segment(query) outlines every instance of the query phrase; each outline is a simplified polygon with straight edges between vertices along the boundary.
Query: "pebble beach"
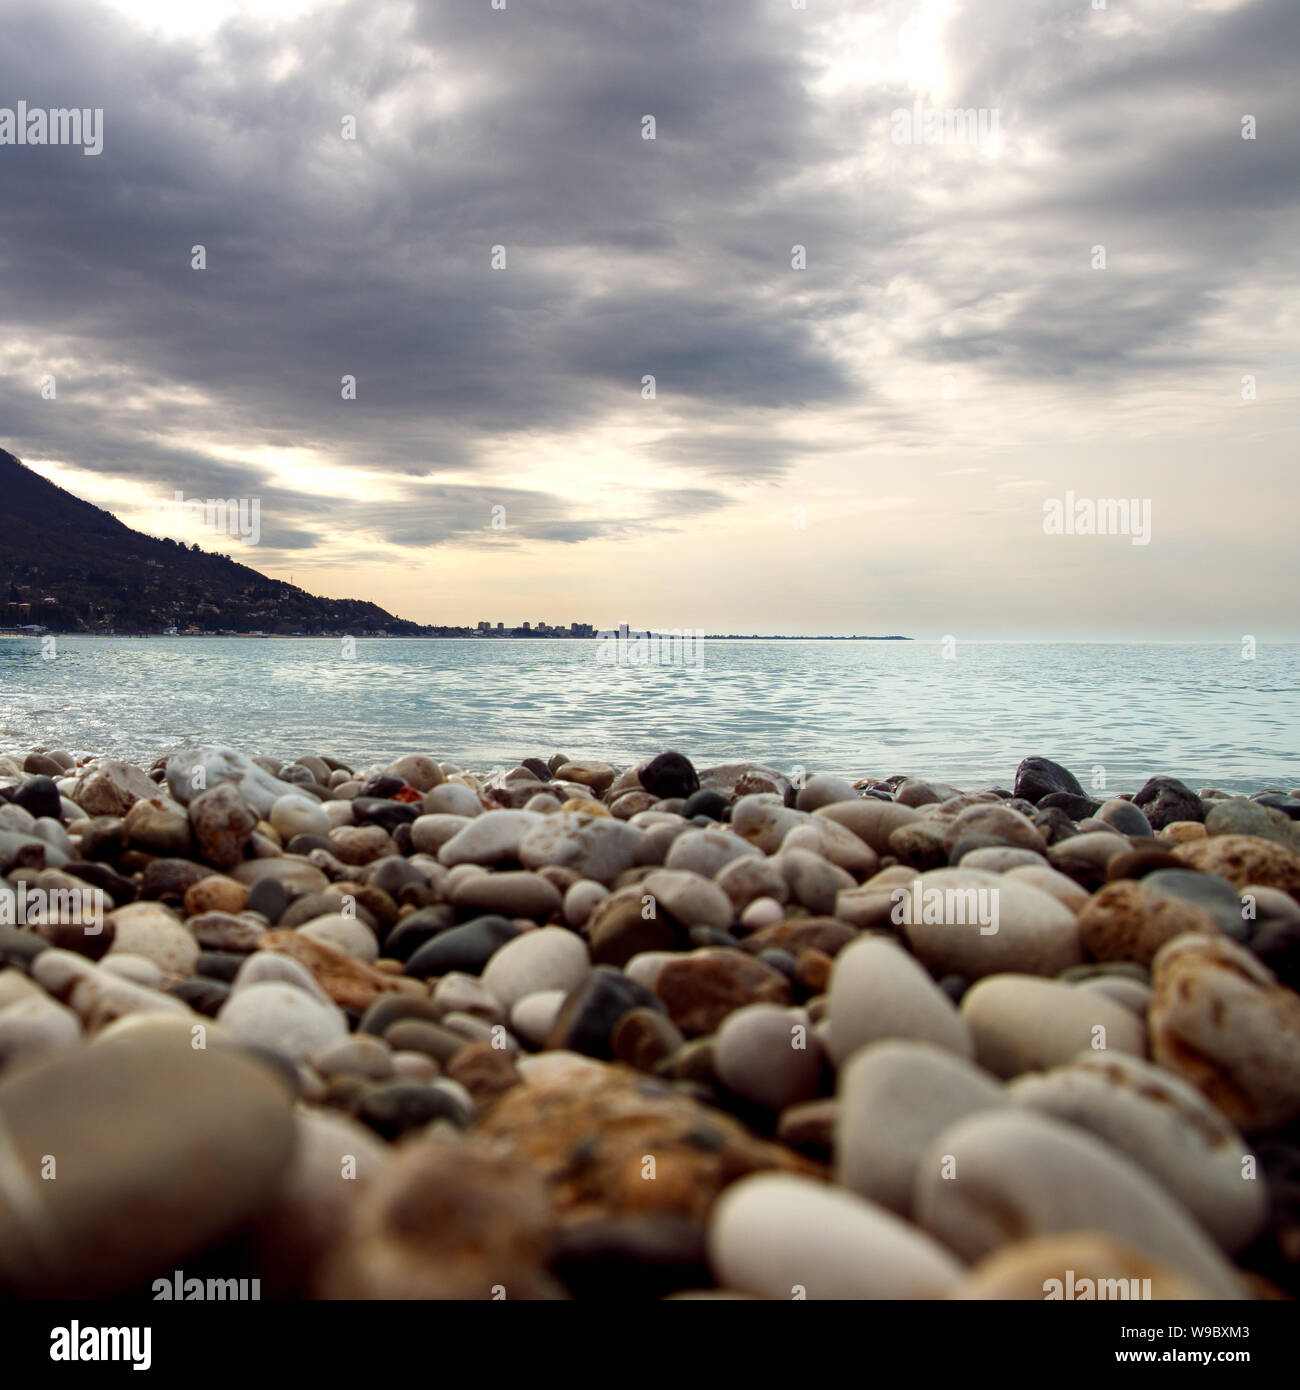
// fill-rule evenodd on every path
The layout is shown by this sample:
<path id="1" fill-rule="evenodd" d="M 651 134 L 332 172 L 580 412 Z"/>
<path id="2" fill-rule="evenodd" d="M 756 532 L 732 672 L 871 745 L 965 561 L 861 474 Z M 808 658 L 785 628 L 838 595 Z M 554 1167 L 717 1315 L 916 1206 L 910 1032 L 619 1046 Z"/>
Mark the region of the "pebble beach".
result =
<path id="1" fill-rule="evenodd" d="M 417 754 L 361 767 L 316 752 L 284 759 L 213 745 L 135 763 L 44 747 L 0 757 L 0 1292 L 22 1298 L 1053 1300 L 1058 1298 L 1279 1299 L 1300 1293 L 1300 789 L 1263 786 L 1246 796 L 1153 773 L 1130 792 L 1091 793 L 1049 757 L 1027 756 L 1000 787 L 957 788 L 915 776 L 786 772 L 755 761 L 701 767 L 673 749 L 625 767 L 548 752 L 488 772 Z"/>

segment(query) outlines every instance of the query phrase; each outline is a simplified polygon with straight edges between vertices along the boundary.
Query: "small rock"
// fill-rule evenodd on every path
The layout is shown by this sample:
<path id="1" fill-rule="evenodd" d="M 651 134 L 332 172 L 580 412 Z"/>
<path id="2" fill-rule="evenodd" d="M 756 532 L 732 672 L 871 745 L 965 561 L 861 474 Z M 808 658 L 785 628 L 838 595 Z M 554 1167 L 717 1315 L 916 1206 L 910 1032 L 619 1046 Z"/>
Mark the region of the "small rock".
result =
<path id="1" fill-rule="evenodd" d="M 555 773 L 557 780 L 577 783 L 590 788 L 597 797 L 601 796 L 613 785 L 616 774 L 615 769 L 604 763 L 592 761 L 574 761 L 562 765 Z"/>
<path id="2" fill-rule="evenodd" d="M 652 993 L 617 969 L 599 964 L 566 998 L 546 1041 L 547 1049 L 560 1049 L 603 1059 L 612 1058 L 611 1037 L 615 1027 L 625 1014 L 636 1007 L 662 1008 Z"/>
<path id="3" fill-rule="evenodd" d="M 1130 802 L 1119 798 L 1114 798 L 1104 803 L 1096 813 L 1096 818 L 1113 827 L 1121 834 L 1129 836 L 1148 837 L 1153 836 L 1153 829 L 1141 809 Z"/>
<path id="4" fill-rule="evenodd" d="M 1013 792 L 1014 796 L 1037 804 L 1047 795 L 1061 792 L 1083 797 L 1083 790 L 1077 779 L 1064 767 L 1046 758 L 1034 756 L 1023 759 L 1016 771 Z"/>
<path id="5" fill-rule="evenodd" d="M 691 762 L 683 755 L 674 751 L 668 751 L 658 755 L 639 771 L 640 782 L 647 791 L 658 798 L 689 797 L 700 789 L 699 778 Z"/>
<path id="6" fill-rule="evenodd" d="M 506 1144 L 547 1183 L 552 1207 L 566 1224 L 601 1217 L 645 1215 L 681 1217 L 700 1225 L 721 1189 L 744 1174 L 774 1167 L 797 1172 L 814 1172 L 814 1166 L 780 1146 L 757 1139 L 727 1114 L 696 1102 L 666 1083 L 618 1068 L 550 1053 L 520 1062 L 526 1083 L 507 1092 L 475 1127 L 485 1140 Z M 647 1180 L 647 1157 L 653 1159 L 654 1180 Z"/>
<path id="7" fill-rule="evenodd" d="M 372 964 L 379 958 L 379 945 L 374 933 L 357 917 L 340 914 L 330 914 L 315 918 L 297 929 L 299 934 L 333 947 L 353 958 L 366 964 Z"/>
<path id="8" fill-rule="evenodd" d="M 1134 796 L 1133 804 L 1144 812 L 1149 823 L 1158 831 L 1175 822 L 1204 822 L 1205 810 L 1198 795 L 1177 778 L 1158 776 L 1149 779 Z"/>
<path id="9" fill-rule="evenodd" d="M 265 1048 L 295 1062 L 304 1061 L 336 1039 L 346 1037 L 348 1032 L 347 1020 L 340 1009 L 313 999 L 302 990 L 290 985 L 271 982 L 257 982 L 233 992 L 218 1014 L 218 1022 L 243 1044 Z"/>
<path id="10" fill-rule="evenodd" d="M 560 911 L 562 901 L 561 894 L 555 886 L 535 873 L 520 871 L 485 874 L 463 880 L 448 894 L 456 907 L 473 908 L 514 917 L 528 917 L 543 921 Z"/>
<path id="11" fill-rule="evenodd" d="M 125 762 L 108 760 L 98 762 L 83 770 L 77 778 L 72 799 L 88 816 L 125 816 L 134 804 L 141 799 L 150 800 L 157 795 L 157 787 L 142 770 Z"/>
<path id="12" fill-rule="evenodd" d="M 688 1038 L 715 1033 L 725 1018 L 739 1008 L 752 1003 L 789 1004 L 791 997 L 790 983 L 781 973 L 767 964 L 739 951 L 715 948 L 704 948 L 671 957 L 658 972 L 653 990 L 671 1020 Z"/>
<path id="13" fill-rule="evenodd" d="M 770 1110 L 778 1112 L 800 1102 L 812 1099 L 818 1093 L 823 1073 L 823 1056 L 815 1037 L 810 1036 L 808 1017 L 802 1010 L 782 1008 L 772 1004 L 759 1003 L 745 1006 L 729 1014 L 718 1029 L 713 1051 L 715 1074 L 731 1091 Z"/>
<path id="14" fill-rule="evenodd" d="M 580 984 L 590 971 L 591 963 L 586 945 L 576 933 L 560 928 L 546 927 L 514 938 L 498 949 L 490 959 L 482 974 L 482 985 L 508 1010 L 526 995 L 542 990 L 560 990 L 566 995 Z"/>
<path id="15" fill-rule="evenodd" d="M 569 992 L 562 989 L 540 989 L 524 994 L 510 1006 L 509 1017 L 511 1029 L 527 1043 L 536 1048 L 543 1048 Z"/>
<path id="16" fill-rule="evenodd" d="M 113 924 L 114 938 L 110 953 L 127 953 L 151 960 L 168 974 L 182 976 L 193 974 L 197 965 L 200 946 L 173 913 L 158 903 L 142 902 L 127 905 L 111 913 L 105 922 Z"/>

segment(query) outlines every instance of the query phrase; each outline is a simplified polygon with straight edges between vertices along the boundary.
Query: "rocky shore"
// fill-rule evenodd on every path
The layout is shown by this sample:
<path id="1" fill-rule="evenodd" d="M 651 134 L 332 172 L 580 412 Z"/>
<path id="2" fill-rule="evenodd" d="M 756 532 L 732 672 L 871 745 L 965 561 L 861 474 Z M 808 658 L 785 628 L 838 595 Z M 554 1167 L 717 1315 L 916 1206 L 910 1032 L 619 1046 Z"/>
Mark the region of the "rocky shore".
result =
<path id="1" fill-rule="evenodd" d="M 21 1296 L 202 1297 L 213 1281 L 254 1280 L 262 1298 L 611 1299 L 674 1297 L 1009 1299 L 1120 1297 L 1245 1299 L 1295 1296 L 1300 1274 L 1300 791 L 1269 788 L 1245 798 L 1155 775 L 1136 792 L 1096 801 L 1056 762 L 1027 757 L 1008 787 L 967 791 L 912 777 L 798 779 L 754 762 L 699 769 L 674 750 L 625 769 L 555 754 L 487 775 L 416 754 L 364 769 L 310 753 L 290 762 L 207 747 L 139 766 L 47 749 L 0 759 L 0 1291 Z"/>

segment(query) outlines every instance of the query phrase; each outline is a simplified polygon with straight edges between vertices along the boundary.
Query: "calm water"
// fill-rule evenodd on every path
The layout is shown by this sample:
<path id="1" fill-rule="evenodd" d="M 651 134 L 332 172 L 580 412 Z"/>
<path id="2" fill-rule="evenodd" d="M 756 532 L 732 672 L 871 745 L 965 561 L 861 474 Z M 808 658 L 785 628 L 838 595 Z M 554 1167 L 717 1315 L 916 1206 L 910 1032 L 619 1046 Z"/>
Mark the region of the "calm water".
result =
<path id="1" fill-rule="evenodd" d="M 179 747 L 219 741 L 277 757 L 321 752 L 359 765 L 416 750 L 480 768 L 559 751 L 626 764 L 672 745 L 701 765 L 744 758 L 860 776 L 910 772 L 970 787 L 1009 783 L 1021 756 L 1040 753 L 1067 764 L 1087 786 L 1095 766 L 1105 768 L 1107 789 L 1130 790 L 1156 771 L 1233 790 L 1300 787 L 1300 644 L 1261 645 L 1254 661 L 1243 660 L 1239 646 L 966 643 L 947 660 L 939 643 L 704 641 L 700 668 L 602 665 L 592 640 L 358 640 L 349 660 L 339 640 L 59 638 L 54 659 L 42 658 L 40 638 L 0 638 L 0 751 L 25 750 L 36 744 L 145 760 Z"/>

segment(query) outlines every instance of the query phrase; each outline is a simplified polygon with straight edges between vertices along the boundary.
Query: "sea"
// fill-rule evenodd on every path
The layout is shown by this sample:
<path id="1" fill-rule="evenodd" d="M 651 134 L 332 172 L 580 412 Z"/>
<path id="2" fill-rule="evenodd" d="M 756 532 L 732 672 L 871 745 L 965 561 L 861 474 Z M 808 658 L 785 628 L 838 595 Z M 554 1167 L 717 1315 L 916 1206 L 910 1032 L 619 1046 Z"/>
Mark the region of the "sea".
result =
<path id="1" fill-rule="evenodd" d="M 1300 644 L 1076 643 L 725 639 L 616 650 L 593 639 L 343 639 L 0 637 L 0 752 L 25 752 L 37 745 L 149 763 L 162 752 L 216 743 L 287 760 L 309 752 L 331 756 L 360 768 L 418 751 L 473 769 L 507 768 L 528 755 L 599 759 L 622 767 L 674 747 L 700 766 L 750 759 L 787 771 L 834 772 L 853 778 L 899 774 L 932 778 L 968 790 L 1011 785 L 1020 759 L 1037 754 L 1064 764 L 1093 792 L 1132 791 L 1153 774 L 1175 775 L 1195 788 L 1292 790 L 1300 785 Z"/>

